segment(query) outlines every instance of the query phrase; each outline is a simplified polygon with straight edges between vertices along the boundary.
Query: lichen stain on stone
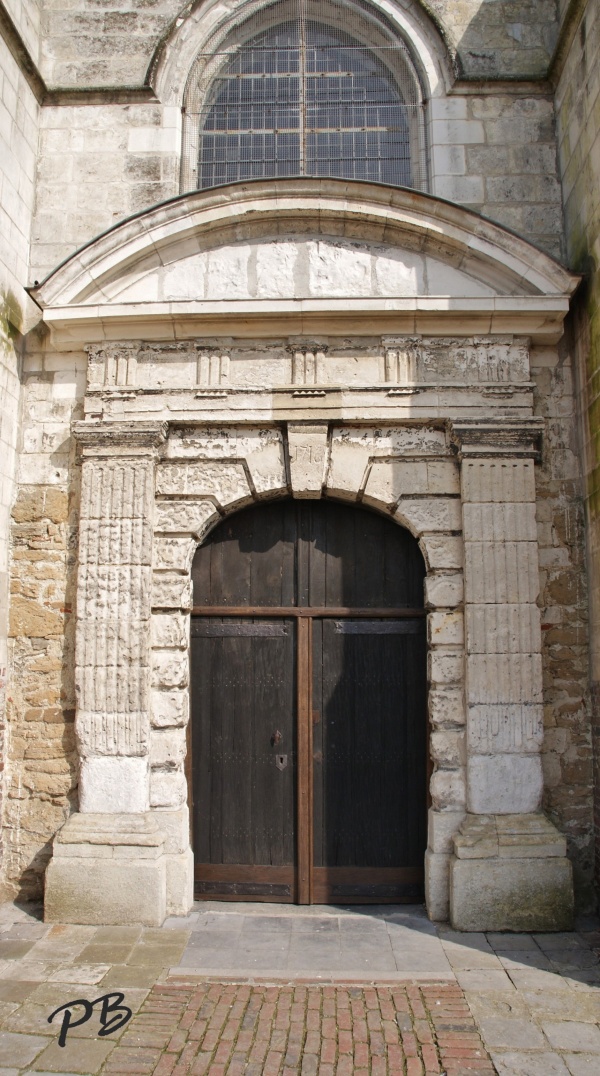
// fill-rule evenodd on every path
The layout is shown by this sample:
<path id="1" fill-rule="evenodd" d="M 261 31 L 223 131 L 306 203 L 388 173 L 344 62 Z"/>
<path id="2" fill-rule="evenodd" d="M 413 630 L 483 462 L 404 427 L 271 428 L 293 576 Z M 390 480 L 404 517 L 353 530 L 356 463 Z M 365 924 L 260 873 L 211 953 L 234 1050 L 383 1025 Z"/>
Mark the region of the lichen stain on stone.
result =
<path id="1" fill-rule="evenodd" d="M 24 322 L 24 312 L 13 291 L 9 289 L 5 292 L 0 292 L 0 338 L 13 341 L 21 332 Z"/>

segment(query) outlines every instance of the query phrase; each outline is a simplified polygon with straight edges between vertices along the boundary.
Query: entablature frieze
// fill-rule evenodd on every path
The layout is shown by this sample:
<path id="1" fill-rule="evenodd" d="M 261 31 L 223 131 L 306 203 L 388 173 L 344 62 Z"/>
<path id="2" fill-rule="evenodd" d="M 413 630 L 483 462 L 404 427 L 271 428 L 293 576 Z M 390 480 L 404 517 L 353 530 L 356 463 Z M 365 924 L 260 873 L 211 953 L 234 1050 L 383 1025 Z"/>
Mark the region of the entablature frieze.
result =
<path id="1" fill-rule="evenodd" d="M 88 393 L 177 391 L 261 389 L 280 390 L 296 386 L 318 386 L 325 390 L 335 387 L 366 387 L 460 385 L 524 386 L 529 383 L 529 338 L 510 335 L 465 336 L 383 336 L 369 338 L 311 339 L 201 339 L 170 343 L 116 342 L 88 345 Z"/>
<path id="2" fill-rule="evenodd" d="M 474 416 L 479 419 L 496 412 L 514 420 L 533 412 L 533 386 L 529 376 L 529 338 L 510 335 L 428 337 L 410 335 L 334 338 L 319 337 L 267 339 L 206 338 L 171 342 L 118 341 L 88 345 L 88 383 L 84 407 L 86 416 L 113 421 L 287 421 L 307 421 L 316 416 L 321 420 L 358 421 L 433 420 Z"/>

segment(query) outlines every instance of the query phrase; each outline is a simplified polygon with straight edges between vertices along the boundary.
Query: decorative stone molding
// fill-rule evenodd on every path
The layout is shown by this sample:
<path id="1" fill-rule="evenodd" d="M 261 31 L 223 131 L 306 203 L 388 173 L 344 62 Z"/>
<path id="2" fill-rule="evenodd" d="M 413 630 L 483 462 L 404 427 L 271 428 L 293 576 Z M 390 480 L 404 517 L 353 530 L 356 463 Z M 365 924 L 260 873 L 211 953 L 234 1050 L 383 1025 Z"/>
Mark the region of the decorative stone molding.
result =
<path id="1" fill-rule="evenodd" d="M 122 344 L 117 343 L 104 345 L 89 345 L 86 349 L 88 356 L 88 388 L 119 388 L 136 386 L 137 377 L 137 363 L 138 345 L 131 342 L 126 342 Z"/>
<path id="2" fill-rule="evenodd" d="M 198 349 L 197 356 L 197 372 L 196 379 L 199 387 L 211 387 L 218 388 L 229 383 L 230 360 L 229 355 L 213 351 Z"/>
<path id="3" fill-rule="evenodd" d="M 307 343 L 301 349 L 295 348 L 289 348 L 292 352 L 292 383 L 296 385 L 321 385 L 328 380 L 324 366 L 327 347 L 322 345 L 311 345 Z"/>
<path id="4" fill-rule="evenodd" d="M 493 335 L 476 337 L 382 337 L 385 350 L 385 381 L 401 384 L 436 383 L 527 383 L 529 379 L 529 338 Z"/>
<path id="5" fill-rule="evenodd" d="M 489 417 L 466 421 L 453 420 L 450 425 L 450 436 L 461 460 L 468 456 L 521 457 L 539 460 L 541 452 L 541 442 L 544 426 L 543 418 L 525 416 L 517 420 L 495 419 Z"/>

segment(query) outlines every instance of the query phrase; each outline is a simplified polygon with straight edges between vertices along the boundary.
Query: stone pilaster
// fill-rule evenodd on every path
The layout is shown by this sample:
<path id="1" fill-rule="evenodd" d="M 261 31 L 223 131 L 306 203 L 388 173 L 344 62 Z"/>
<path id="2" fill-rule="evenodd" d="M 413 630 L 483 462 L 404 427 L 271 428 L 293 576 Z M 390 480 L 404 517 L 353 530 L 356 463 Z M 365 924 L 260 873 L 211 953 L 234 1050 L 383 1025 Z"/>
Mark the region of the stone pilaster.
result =
<path id="1" fill-rule="evenodd" d="M 136 812 L 148 810 L 149 692 L 152 549 L 155 469 L 157 446 L 166 437 L 163 423 L 129 424 L 76 423 L 73 431 L 82 448 L 82 480 L 77 597 L 76 649 L 77 735 L 81 762 L 80 807 L 81 812 Z"/>
<path id="2" fill-rule="evenodd" d="M 159 926 L 167 910 L 167 861 L 164 835 L 149 810 L 150 673 L 151 581 L 156 451 L 166 435 L 166 423 L 104 423 L 88 421 L 75 423 L 73 432 L 83 451 L 76 622 L 76 731 L 80 756 L 80 813 L 70 819 L 57 836 L 55 852 L 46 874 L 46 916 L 50 919 L 77 922 L 123 923 L 133 920 Z M 144 901 L 135 899 L 143 891 Z"/>
<path id="3" fill-rule="evenodd" d="M 465 562 L 465 619 L 467 735 L 467 817 L 454 841 L 454 861 L 451 867 L 451 919 L 459 929 L 523 929 L 517 910 L 526 895 L 535 908 L 536 878 L 554 893 L 544 904 L 556 909 L 554 928 L 550 912 L 538 926 L 525 929 L 562 929 L 572 913 L 572 882 L 562 837 L 555 841 L 551 855 L 536 847 L 537 870 L 531 871 L 531 826 L 537 832 L 543 785 L 541 758 L 543 711 L 540 616 L 538 606 L 539 574 L 535 504 L 535 465 L 541 432 L 539 419 L 454 423 L 453 434 L 461 462 L 461 484 Z M 486 827 L 511 831 L 510 851 L 480 840 L 481 816 L 487 817 Z M 479 892 L 477 911 L 473 912 L 473 894 Z M 502 875 L 504 882 L 500 896 L 497 882 Z M 544 819 L 545 830 L 557 831 Z M 464 925 L 475 920 L 480 924 L 476 928 Z"/>
<path id="4" fill-rule="evenodd" d="M 536 601 L 539 589 L 534 464 L 539 428 L 528 421 L 523 424 L 467 423 L 455 426 L 455 437 L 459 440 L 465 564 L 465 622 L 468 767 L 468 809 L 477 814 L 532 812 L 538 810 L 542 794 L 541 749 L 543 727 L 540 616 Z"/>

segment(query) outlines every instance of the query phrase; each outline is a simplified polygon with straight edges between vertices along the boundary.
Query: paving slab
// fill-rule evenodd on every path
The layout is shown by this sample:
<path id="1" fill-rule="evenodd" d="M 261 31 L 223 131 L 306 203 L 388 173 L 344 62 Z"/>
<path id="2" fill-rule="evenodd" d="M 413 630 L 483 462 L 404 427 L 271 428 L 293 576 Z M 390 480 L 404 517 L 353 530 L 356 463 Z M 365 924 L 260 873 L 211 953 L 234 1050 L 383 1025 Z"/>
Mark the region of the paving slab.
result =
<path id="1" fill-rule="evenodd" d="M 575 1021 L 551 1021 L 543 1020 L 541 1026 L 551 1045 L 557 1049 L 585 1051 L 600 1055 L 600 1030 L 594 1024 Z M 597 1057 L 597 1064 L 600 1072 L 600 1057 Z"/>
<path id="2" fill-rule="evenodd" d="M 563 1058 L 556 1054 L 551 1052 L 530 1053 L 517 1051 L 502 1053 L 492 1050 L 490 1054 L 499 1076 L 571 1076 Z"/>
<path id="3" fill-rule="evenodd" d="M 48 1043 L 47 1038 L 38 1035 L 13 1033 L 6 1031 L 0 1031 L 0 1065 L 23 1067 L 30 1065 Z"/>
<path id="4" fill-rule="evenodd" d="M 84 1076 L 95 1076 L 100 1070 L 110 1054 L 115 1047 L 115 1043 L 108 1040 L 70 1038 L 63 1047 L 59 1047 L 57 1042 L 50 1043 L 31 1066 L 34 1072 L 42 1071 L 65 1074 L 65 1071 Z"/>
<path id="5" fill-rule="evenodd" d="M 564 1060 L 571 1076 L 598 1076 L 599 1068 L 597 1054 L 564 1054 Z"/>
<path id="6" fill-rule="evenodd" d="M 542 1032 L 526 1018 L 518 1018 L 486 1017 L 480 1021 L 479 1025 L 484 1042 L 489 1047 L 498 1047 L 514 1049 L 536 1050 L 547 1048 L 547 1042 Z"/>

